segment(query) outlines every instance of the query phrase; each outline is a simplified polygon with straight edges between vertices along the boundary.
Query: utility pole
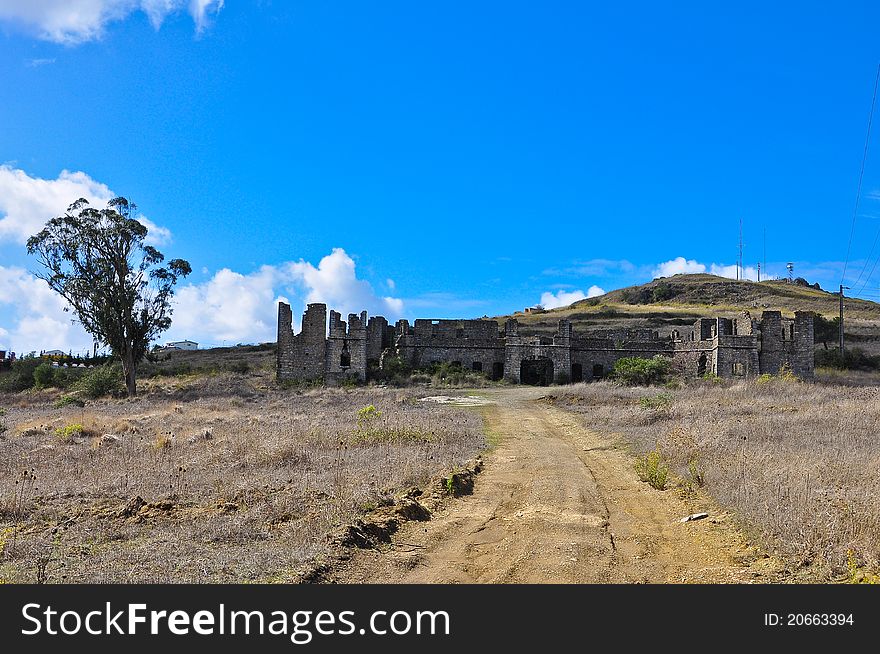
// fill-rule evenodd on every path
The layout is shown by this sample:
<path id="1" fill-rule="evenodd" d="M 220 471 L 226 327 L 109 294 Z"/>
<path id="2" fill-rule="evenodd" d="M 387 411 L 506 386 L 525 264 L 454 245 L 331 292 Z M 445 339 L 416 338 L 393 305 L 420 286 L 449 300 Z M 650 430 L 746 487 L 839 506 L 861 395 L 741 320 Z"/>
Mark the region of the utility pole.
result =
<path id="1" fill-rule="evenodd" d="M 839 350 L 841 358 L 841 363 L 844 352 L 844 289 L 848 289 L 851 288 L 841 284 L 839 292 Z"/>
<path id="2" fill-rule="evenodd" d="M 765 273 L 766 275 L 766 227 L 764 227 L 763 230 L 763 265 Z"/>
<path id="3" fill-rule="evenodd" d="M 761 264 L 759 261 L 757 264 L 757 281 L 760 282 L 761 280 Z"/>
<path id="4" fill-rule="evenodd" d="M 742 229 L 742 217 L 740 217 L 739 226 L 739 254 L 737 268 L 737 279 L 740 280 L 743 278 L 743 252 Z"/>

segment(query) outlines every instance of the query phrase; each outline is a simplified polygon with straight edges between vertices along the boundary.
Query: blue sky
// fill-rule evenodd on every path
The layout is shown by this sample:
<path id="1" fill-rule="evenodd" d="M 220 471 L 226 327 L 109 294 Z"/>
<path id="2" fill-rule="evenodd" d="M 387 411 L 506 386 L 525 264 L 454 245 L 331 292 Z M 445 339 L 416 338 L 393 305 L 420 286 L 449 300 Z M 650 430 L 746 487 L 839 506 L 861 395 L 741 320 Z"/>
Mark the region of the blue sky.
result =
<path id="1" fill-rule="evenodd" d="M 785 261 L 795 261 L 795 272 L 832 290 L 841 281 L 879 52 L 877 3 L 658 3 L 516 2 L 375 3 L 249 0 L 0 0 L 0 349 L 78 348 L 89 342 L 28 272 L 36 269 L 21 245 L 28 230 L 64 208 L 80 190 L 99 200 L 122 193 L 138 203 L 165 255 L 189 259 L 195 272 L 181 290 L 175 325 L 166 336 L 216 344 L 274 339 L 274 301 L 283 297 L 299 312 L 306 300 L 325 300 L 347 312 L 365 308 L 391 317 L 473 317 L 503 314 L 543 301 L 551 305 L 678 271 L 731 271 L 737 255 L 738 220 L 744 220 L 745 261 L 750 267 L 761 260 L 764 229 L 768 273 L 783 276 Z M 868 259 L 880 222 L 880 125 L 874 125 L 847 276 L 865 298 L 880 299 L 880 265 L 870 276 L 880 245 Z"/>

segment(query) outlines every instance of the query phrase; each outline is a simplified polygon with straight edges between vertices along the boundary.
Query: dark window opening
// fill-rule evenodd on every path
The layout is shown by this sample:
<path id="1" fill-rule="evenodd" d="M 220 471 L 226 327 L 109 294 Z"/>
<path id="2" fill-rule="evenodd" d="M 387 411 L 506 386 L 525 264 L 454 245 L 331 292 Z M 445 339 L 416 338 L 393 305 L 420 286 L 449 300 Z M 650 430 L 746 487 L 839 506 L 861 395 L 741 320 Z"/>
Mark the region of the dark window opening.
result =
<path id="1" fill-rule="evenodd" d="M 571 382 L 575 383 L 583 381 L 583 373 L 582 364 L 578 363 L 573 363 L 571 367 Z"/>
<path id="2" fill-rule="evenodd" d="M 553 362 L 548 359 L 540 359 L 536 360 L 523 360 L 521 363 L 520 382 L 523 384 L 541 386 L 548 386 L 553 382 L 554 376 L 554 371 Z"/>
<path id="3" fill-rule="evenodd" d="M 706 374 L 707 364 L 707 358 L 705 353 L 702 353 L 698 360 L 697 374 L 700 378 Z"/>
<path id="4" fill-rule="evenodd" d="M 602 379 L 604 376 L 604 366 L 601 364 L 595 364 L 592 368 L 592 375 L 594 379 Z"/>
<path id="5" fill-rule="evenodd" d="M 482 372 L 483 368 L 482 366 L 482 362 L 478 361 L 474 361 L 472 364 L 472 370 L 475 372 Z"/>
<path id="6" fill-rule="evenodd" d="M 494 362 L 492 370 L 492 380 L 498 381 L 502 379 L 504 375 L 504 367 L 503 363 L 499 362 Z"/>
<path id="7" fill-rule="evenodd" d="M 340 368 L 349 368 L 351 365 L 351 355 L 348 349 L 347 343 L 343 343 L 343 349 L 340 356 Z"/>

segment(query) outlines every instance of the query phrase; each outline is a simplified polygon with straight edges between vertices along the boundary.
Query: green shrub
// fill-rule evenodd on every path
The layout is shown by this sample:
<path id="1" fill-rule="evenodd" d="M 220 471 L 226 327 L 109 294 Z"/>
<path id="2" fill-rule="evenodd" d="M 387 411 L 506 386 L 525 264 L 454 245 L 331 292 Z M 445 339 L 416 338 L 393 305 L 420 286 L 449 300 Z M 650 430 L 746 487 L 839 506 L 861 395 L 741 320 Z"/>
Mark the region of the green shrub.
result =
<path id="1" fill-rule="evenodd" d="M 815 367 L 831 367 L 840 369 L 853 370 L 873 371 L 880 369 L 880 355 L 870 355 L 860 348 L 855 347 L 845 349 L 842 356 L 839 349 L 826 350 L 822 349 L 816 350 L 814 357 Z"/>
<path id="2" fill-rule="evenodd" d="M 33 370 L 34 383 L 35 388 L 47 388 L 53 386 L 54 374 L 55 370 L 51 363 L 43 362 Z"/>
<path id="3" fill-rule="evenodd" d="M 653 302 L 657 303 L 669 300 L 677 294 L 677 290 L 666 282 L 660 282 L 654 288 L 652 294 Z"/>
<path id="4" fill-rule="evenodd" d="M 92 398 L 96 398 L 108 395 L 115 395 L 121 393 L 123 388 L 123 378 L 121 368 L 118 364 L 107 364 L 97 367 L 88 372 L 76 382 L 75 389 L 87 397 Z"/>
<path id="5" fill-rule="evenodd" d="M 658 354 L 650 359 L 638 357 L 624 357 L 615 362 L 611 376 L 619 384 L 628 386 L 647 385 L 656 384 L 665 382 L 670 370 L 670 360 Z"/>
<path id="6" fill-rule="evenodd" d="M 641 397 L 639 401 L 640 405 L 645 409 L 663 411 L 667 411 L 671 408 L 674 398 L 672 394 L 668 393 L 659 393 L 653 396 L 649 396 Z"/>
<path id="7" fill-rule="evenodd" d="M 74 385 L 85 373 L 85 368 L 78 368 L 58 367 L 54 369 L 52 384 L 55 388 L 66 389 Z"/>
<path id="8" fill-rule="evenodd" d="M 23 391 L 31 388 L 35 385 L 34 372 L 37 367 L 43 363 L 39 358 L 29 358 L 19 359 L 11 363 L 9 370 L 0 376 L 0 391 L 13 392 Z"/>
<path id="9" fill-rule="evenodd" d="M 656 449 L 637 459 L 634 466 L 640 480 L 647 483 L 657 490 L 665 490 L 668 474 L 668 467 L 663 461 L 659 449 Z"/>
<path id="10" fill-rule="evenodd" d="M 53 406 L 56 408 L 62 408 L 73 405 L 79 407 L 84 407 L 85 403 L 77 397 L 72 395 L 67 395 L 62 397 L 55 401 Z"/>
<path id="11" fill-rule="evenodd" d="M 641 288 L 629 288 L 621 290 L 621 297 L 625 303 L 634 305 L 637 304 L 647 304 L 652 302 L 653 298 L 653 294 L 651 290 L 642 286 Z"/>

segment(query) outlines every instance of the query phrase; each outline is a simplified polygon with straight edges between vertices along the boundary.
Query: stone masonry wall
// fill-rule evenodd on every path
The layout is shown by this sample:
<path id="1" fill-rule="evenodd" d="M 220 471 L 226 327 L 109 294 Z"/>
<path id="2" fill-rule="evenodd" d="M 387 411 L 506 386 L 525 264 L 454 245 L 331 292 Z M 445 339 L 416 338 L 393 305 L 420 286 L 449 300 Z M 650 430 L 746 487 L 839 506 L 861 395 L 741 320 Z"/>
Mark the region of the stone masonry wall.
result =
<path id="1" fill-rule="evenodd" d="M 329 335 L 326 330 L 326 305 L 308 304 L 301 334 L 293 334 L 291 308 L 282 302 L 279 306 L 277 371 L 279 379 L 310 379 L 335 385 L 350 377 L 365 382 L 372 369 L 390 356 L 398 357 L 411 369 L 427 368 L 436 363 L 455 363 L 467 370 L 481 372 L 490 377 L 520 384 L 524 376 L 532 383 L 587 381 L 606 376 L 621 357 L 670 357 L 679 373 L 692 377 L 710 373 L 723 377 L 751 377 L 764 373 L 776 374 L 786 367 L 803 379 L 813 377 L 813 313 L 797 312 L 794 320 L 783 319 L 779 311 L 764 311 L 759 322 L 745 312 L 735 320 L 724 318 L 699 318 L 690 330 L 674 330 L 672 337 L 660 338 L 657 331 L 646 329 L 598 330 L 585 335 L 575 333 L 569 320 L 561 320 L 553 337 L 522 335 L 516 319 L 508 319 L 502 330 L 494 320 L 416 320 L 413 324 L 401 319 L 392 328 L 382 316 L 368 319 L 366 312 L 349 315 L 347 324 L 338 312 L 330 311 Z"/>

